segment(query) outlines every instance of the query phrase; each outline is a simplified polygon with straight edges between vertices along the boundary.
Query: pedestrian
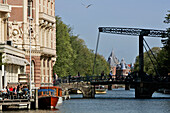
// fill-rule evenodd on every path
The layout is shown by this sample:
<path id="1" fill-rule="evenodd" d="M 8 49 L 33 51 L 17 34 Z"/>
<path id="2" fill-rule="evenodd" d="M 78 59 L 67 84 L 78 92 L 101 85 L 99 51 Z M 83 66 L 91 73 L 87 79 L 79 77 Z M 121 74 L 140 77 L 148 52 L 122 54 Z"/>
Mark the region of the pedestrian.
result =
<path id="1" fill-rule="evenodd" d="M 78 82 L 80 82 L 80 73 L 78 71 Z"/>
<path id="2" fill-rule="evenodd" d="M 14 91 L 13 90 L 12 86 L 10 86 L 9 89 L 10 92 Z"/>
<path id="3" fill-rule="evenodd" d="M 70 86 L 71 78 L 71 74 L 69 74 L 69 84 Z"/>
<path id="4" fill-rule="evenodd" d="M 112 71 L 110 71 L 109 76 L 109 80 L 112 80 Z"/>
<path id="5" fill-rule="evenodd" d="M 4 86 L 3 89 L 1 90 L 2 92 L 2 96 L 4 100 L 7 96 L 8 99 L 8 95 L 7 90 Z"/>
<path id="6" fill-rule="evenodd" d="M 17 89 L 17 98 L 19 98 L 19 96 L 20 84 L 18 84 Z"/>
<path id="7" fill-rule="evenodd" d="M 16 96 L 17 92 L 17 88 L 16 85 L 13 89 L 13 92 Z"/>
<path id="8" fill-rule="evenodd" d="M 80 77 L 80 73 L 78 71 L 78 77 Z"/>
<path id="9" fill-rule="evenodd" d="M 102 71 L 101 74 L 101 81 L 103 79 L 104 75 L 104 71 Z"/>
<path id="10" fill-rule="evenodd" d="M 54 74 L 55 78 L 56 82 L 58 80 L 58 76 L 55 72 L 55 76 Z"/>
<path id="11" fill-rule="evenodd" d="M 17 92 L 18 92 L 20 88 L 20 84 L 18 84 L 17 87 Z"/>

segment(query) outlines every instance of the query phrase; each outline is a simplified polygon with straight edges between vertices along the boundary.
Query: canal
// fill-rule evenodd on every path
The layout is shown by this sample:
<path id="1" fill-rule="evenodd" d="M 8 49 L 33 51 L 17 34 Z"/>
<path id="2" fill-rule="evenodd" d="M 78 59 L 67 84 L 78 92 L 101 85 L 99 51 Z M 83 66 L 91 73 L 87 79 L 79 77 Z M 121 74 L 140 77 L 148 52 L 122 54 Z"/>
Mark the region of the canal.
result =
<path id="1" fill-rule="evenodd" d="M 82 95 L 71 95 L 71 99 L 69 100 L 64 101 L 62 105 L 60 106 L 55 110 L 36 110 L 8 111 L 3 111 L 3 113 L 170 113 L 170 95 L 166 94 L 156 93 L 153 94 L 153 99 L 135 99 L 135 89 L 127 90 L 126 91 L 122 88 L 119 89 L 114 89 L 110 91 L 107 91 L 107 94 L 97 95 L 96 94 L 96 99 L 82 99 Z"/>

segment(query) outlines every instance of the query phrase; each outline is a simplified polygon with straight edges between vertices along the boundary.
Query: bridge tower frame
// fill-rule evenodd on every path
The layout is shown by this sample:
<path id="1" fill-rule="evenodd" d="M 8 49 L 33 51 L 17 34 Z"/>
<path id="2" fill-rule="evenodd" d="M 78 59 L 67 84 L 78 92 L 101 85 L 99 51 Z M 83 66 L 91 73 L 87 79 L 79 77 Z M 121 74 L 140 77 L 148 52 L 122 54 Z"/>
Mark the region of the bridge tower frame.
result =
<path id="1" fill-rule="evenodd" d="M 93 70 L 93 74 L 94 74 L 96 59 L 99 42 L 100 36 L 101 31 L 103 33 L 117 34 L 124 35 L 140 36 L 139 37 L 139 75 L 141 78 L 140 82 L 141 80 L 142 82 L 143 76 L 142 76 L 144 73 L 144 67 L 143 52 L 143 44 L 144 36 L 153 37 L 165 37 L 167 33 L 165 30 L 160 30 L 148 29 L 132 28 L 115 27 L 114 27 L 100 27 L 98 28 L 99 30 L 97 41 L 95 55 Z"/>
<path id="2" fill-rule="evenodd" d="M 143 44 L 144 36 L 153 37 L 162 37 L 162 38 L 167 36 L 167 32 L 164 30 L 145 29 L 135 28 L 130 28 L 114 27 L 98 27 L 99 31 L 97 41 L 95 54 L 93 70 L 93 75 L 94 73 L 95 66 L 97 53 L 99 43 L 100 35 L 100 33 L 106 33 L 115 34 L 126 35 L 139 36 L 139 79 L 137 80 L 137 84 L 135 88 L 135 98 L 151 98 L 154 91 L 155 91 L 155 87 L 153 87 L 153 85 L 149 83 L 145 83 L 144 78 L 144 69 L 143 48 Z M 149 85 L 149 89 L 148 87 Z"/>

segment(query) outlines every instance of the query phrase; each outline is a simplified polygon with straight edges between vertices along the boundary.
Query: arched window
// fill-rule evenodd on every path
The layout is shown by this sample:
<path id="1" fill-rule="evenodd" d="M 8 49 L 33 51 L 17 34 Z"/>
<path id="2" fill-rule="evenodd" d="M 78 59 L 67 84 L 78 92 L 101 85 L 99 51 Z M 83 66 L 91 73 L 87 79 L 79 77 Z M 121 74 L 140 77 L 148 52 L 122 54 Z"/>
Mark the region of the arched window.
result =
<path id="1" fill-rule="evenodd" d="M 33 60 L 31 63 L 31 81 L 34 82 L 34 76 L 35 64 Z"/>

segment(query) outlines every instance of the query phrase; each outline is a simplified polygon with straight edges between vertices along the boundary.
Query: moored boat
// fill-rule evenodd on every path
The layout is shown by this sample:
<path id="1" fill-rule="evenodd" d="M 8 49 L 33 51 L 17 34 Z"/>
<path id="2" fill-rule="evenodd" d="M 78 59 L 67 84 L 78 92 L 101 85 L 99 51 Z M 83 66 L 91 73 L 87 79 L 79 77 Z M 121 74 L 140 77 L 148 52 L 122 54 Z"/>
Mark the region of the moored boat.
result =
<path id="1" fill-rule="evenodd" d="M 61 104 L 62 103 L 61 99 L 58 98 L 62 98 L 62 89 L 58 87 L 54 86 L 50 86 L 52 87 L 40 87 L 39 91 L 38 89 L 38 96 L 39 94 L 38 99 L 39 108 L 55 108 L 57 104 Z"/>
<path id="2" fill-rule="evenodd" d="M 95 93 L 98 94 L 106 94 L 106 88 L 104 86 L 98 85 L 100 86 L 96 86 L 95 89 Z"/>

